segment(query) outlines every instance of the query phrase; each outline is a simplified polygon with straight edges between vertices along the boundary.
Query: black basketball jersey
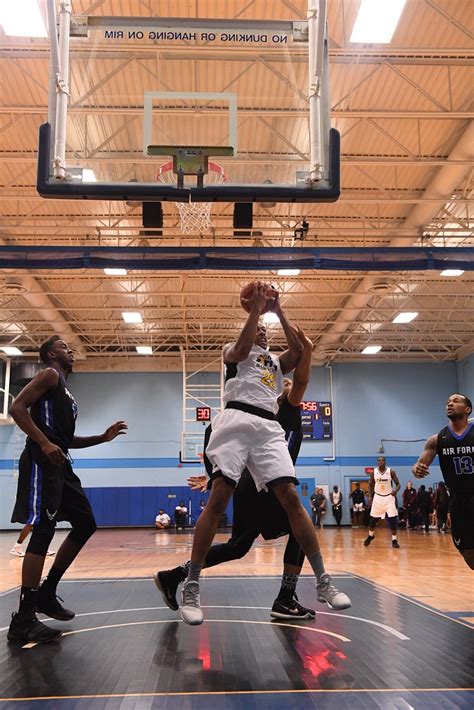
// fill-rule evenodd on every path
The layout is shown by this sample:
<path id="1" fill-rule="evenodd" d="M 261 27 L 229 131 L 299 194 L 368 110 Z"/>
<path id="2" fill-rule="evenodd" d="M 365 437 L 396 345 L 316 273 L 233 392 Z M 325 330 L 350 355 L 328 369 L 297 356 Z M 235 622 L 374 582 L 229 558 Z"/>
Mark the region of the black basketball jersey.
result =
<path id="1" fill-rule="evenodd" d="M 437 446 L 440 467 L 447 487 L 453 492 L 460 493 L 474 493 L 474 423 L 471 423 L 465 431 L 460 437 L 447 426 L 438 433 Z"/>
<path id="2" fill-rule="evenodd" d="M 51 442 L 59 446 L 66 453 L 71 444 L 74 434 L 78 408 L 75 399 L 69 390 L 64 376 L 59 372 L 58 384 L 48 391 L 36 402 L 30 407 L 30 414 L 35 424 Z"/>
<path id="3" fill-rule="evenodd" d="M 279 409 L 276 418 L 285 432 L 285 437 L 287 441 L 289 452 L 294 464 L 299 453 L 303 435 L 301 420 L 300 407 L 292 405 L 286 396 L 279 401 Z"/>

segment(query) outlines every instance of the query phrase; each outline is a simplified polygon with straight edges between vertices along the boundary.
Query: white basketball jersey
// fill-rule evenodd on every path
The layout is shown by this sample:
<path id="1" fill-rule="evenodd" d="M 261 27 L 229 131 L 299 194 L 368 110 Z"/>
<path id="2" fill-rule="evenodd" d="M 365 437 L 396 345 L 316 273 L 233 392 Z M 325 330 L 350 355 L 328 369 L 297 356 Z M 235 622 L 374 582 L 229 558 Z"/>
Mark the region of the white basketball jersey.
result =
<path id="1" fill-rule="evenodd" d="M 374 492 L 380 495 L 386 496 L 390 494 L 392 490 L 392 486 L 391 469 L 388 467 L 382 472 L 377 468 L 374 469 L 374 475 L 375 483 Z"/>
<path id="2" fill-rule="evenodd" d="M 238 401 L 276 413 L 278 409 L 277 399 L 283 388 L 283 378 L 280 366 L 279 358 L 257 345 L 254 344 L 246 360 L 238 363 L 226 363 L 226 380 L 223 400 L 225 405 L 230 401 Z"/>

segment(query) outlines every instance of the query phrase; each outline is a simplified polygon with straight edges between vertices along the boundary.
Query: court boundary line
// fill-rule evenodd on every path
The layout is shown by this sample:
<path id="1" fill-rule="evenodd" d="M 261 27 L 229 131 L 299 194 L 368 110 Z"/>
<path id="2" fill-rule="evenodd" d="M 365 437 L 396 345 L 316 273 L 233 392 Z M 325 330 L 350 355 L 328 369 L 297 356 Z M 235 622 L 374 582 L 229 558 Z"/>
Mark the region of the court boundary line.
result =
<path id="1" fill-rule="evenodd" d="M 393 635 L 401 641 L 407 641 L 412 639 L 393 627 L 374 620 L 347 614 L 343 614 L 333 611 L 329 612 L 325 611 L 316 611 L 316 616 L 323 615 L 330 617 L 334 617 L 347 618 L 378 627 Z M 103 610 L 76 614 L 74 618 L 79 618 L 91 616 L 118 613 L 126 613 L 146 611 L 153 611 L 164 610 L 169 611 L 169 607 L 165 606 L 159 606 L 155 607 L 148 607 L 121 609 Z M 260 611 L 271 611 L 271 607 L 258 607 L 246 606 L 224 605 L 202 605 L 202 609 L 234 609 Z M 0 632 L 6 631 L 10 627 L 6 626 L 0 628 Z M 271 623 L 277 625 L 279 621 L 286 621 L 275 619 Z M 176 618 L 165 620 L 171 622 L 180 620 Z M 52 618 L 46 617 L 43 621 L 52 621 Z M 256 622 L 256 621 L 250 619 L 240 621 Z M 64 632 L 63 636 L 68 634 L 73 632 Z M 292 623 L 291 626 L 296 627 L 297 625 Z M 307 628 L 306 626 L 301 628 Z"/>
<path id="2" fill-rule="evenodd" d="M 83 583 L 122 582 L 152 581 L 152 576 L 147 577 L 129 577 L 125 578 L 119 577 L 93 578 L 61 579 L 60 584 Z M 200 578 L 207 581 L 212 580 L 262 579 L 281 579 L 281 575 L 261 575 L 257 576 L 251 575 L 223 575 L 217 576 L 213 575 L 209 576 L 204 575 Z M 348 579 L 356 577 L 351 573 L 330 574 L 332 579 Z M 0 592 L 0 598 L 21 589 L 20 585 Z M 305 575 L 300 575 L 299 579 L 313 579 L 313 575 L 307 574 Z"/>
<path id="3" fill-rule="evenodd" d="M 374 688 L 330 689 L 301 689 L 229 691 L 208 691 L 170 692 L 107 694 L 93 694 L 62 696 L 46 696 L 15 698 L 0 698 L 0 702 L 18 702 L 52 700 L 95 699 L 157 697 L 207 696 L 247 695 L 294 694 L 321 694 L 326 693 L 331 694 L 362 693 L 437 693 L 446 692 L 469 693 L 474 692 L 474 687 L 464 688 L 446 688 L 388 688 L 384 689 Z"/>
<path id="4" fill-rule="evenodd" d="M 276 624 L 272 621 L 248 620 L 218 619 L 206 619 L 206 623 L 218 623 L 268 625 L 274 627 L 279 627 L 298 628 L 306 631 L 329 636 L 336 638 L 345 643 L 351 643 L 352 639 L 335 632 L 310 626 L 302 626 L 297 624 L 281 622 Z M 121 624 L 112 624 L 86 628 L 63 632 L 60 638 L 64 638 L 68 636 L 74 636 L 79 634 L 108 629 L 120 628 L 132 626 L 151 625 L 175 623 L 186 623 L 181 619 L 177 619 L 171 620 L 166 619 L 164 620 L 153 620 L 119 623 Z M 20 647 L 23 649 L 31 649 L 37 646 L 41 646 L 41 642 L 30 642 Z"/>
<path id="5" fill-rule="evenodd" d="M 449 612 L 443 612 L 431 606 L 416 600 L 399 592 L 389 589 L 383 585 L 379 584 L 359 575 L 353 574 L 354 577 L 369 584 L 374 587 L 377 587 L 391 594 L 420 607 L 432 613 L 459 624 L 473 631 L 473 625 L 453 617 L 449 616 Z"/>

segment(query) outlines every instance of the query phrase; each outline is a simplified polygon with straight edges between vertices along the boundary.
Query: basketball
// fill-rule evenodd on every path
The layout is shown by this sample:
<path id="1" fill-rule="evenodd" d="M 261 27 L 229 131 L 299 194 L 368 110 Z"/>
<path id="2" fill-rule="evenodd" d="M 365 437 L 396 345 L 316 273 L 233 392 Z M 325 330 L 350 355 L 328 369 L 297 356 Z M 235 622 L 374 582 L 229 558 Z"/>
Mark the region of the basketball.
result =
<path id="1" fill-rule="evenodd" d="M 243 287 L 240 293 L 240 302 L 245 311 L 250 312 L 250 309 L 248 305 L 244 300 L 249 298 L 253 292 L 255 284 L 255 282 L 252 282 Z M 261 314 L 269 311 L 274 306 L 276 297 L 277 297 L 278 293 L 274 287 L 270 284 L 266 283 L 266 294 L 270 299 L 265 307 L 261 312 Z"/>

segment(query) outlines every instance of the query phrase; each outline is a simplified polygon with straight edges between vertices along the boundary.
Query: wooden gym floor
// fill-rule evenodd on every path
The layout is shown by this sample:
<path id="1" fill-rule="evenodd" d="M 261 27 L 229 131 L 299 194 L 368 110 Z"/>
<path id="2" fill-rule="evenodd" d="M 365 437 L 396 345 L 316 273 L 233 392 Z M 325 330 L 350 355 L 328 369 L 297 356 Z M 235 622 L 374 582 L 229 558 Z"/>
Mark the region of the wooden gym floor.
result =
<path id="1" fill-rule="evenodd" d="M 353 607 L 337 614 L 315 600 L 314 583 L 306 566 L 298 587 L 300 602 L 317 610 L 315 621 L 279 623 L 270 620 L 269 611 L 278 589 L 285 539 L 266 543 L 259 539 L 247 558 L 205 571 L 201 597 L 206 619 L 202 627 L 187 627 L 164 604 L 149 576 L 153 571 L 170 567 L 189 558 L 192 534 L 148 530 L 99 530 L 78 558 L 58 590 L 66 605 L 76 610 L 78 616 L 70 623 L 49 622 L 67 631 L 58 643 L 27 648 L 12 647 L 5 642 L 10 613 L 16 609 L 22 559 L 8 555 L 17 533 L 0 533 L 0 707 L 31 708 L 124 709 L 135 708 L 198 709 L 305 708 L 472 708 L 474 704 L 474 577 L 446 534 L 399 531 L 400 550 L 391 549 L 389 531 L 381 528 L 369 549 L 362 546 L 367 530 L 325 528 L 319 533 L 327 570 L 334 576 L 336 585 L 351 595 Z M 56 549 L 66 532 L 58 531 L 52 547 Z"/>

